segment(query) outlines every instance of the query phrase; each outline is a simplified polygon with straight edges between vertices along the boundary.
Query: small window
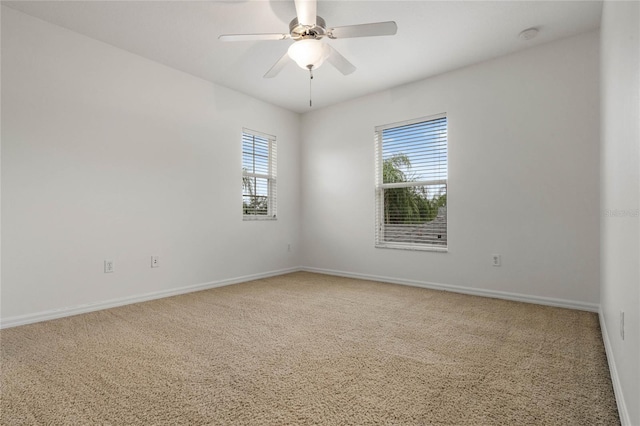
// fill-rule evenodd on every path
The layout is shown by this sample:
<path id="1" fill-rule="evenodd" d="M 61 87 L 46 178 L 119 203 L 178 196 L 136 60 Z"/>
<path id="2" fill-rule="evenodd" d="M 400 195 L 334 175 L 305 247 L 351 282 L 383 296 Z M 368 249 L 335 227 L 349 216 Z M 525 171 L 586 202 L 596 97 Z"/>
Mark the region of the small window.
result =
<path id="1" fill-rule="evenodd" d="M 446 114 L 376 127 L 375 132 L 376 158 L 376 226 L 375 241 L 376 247 L 442 251 L 447 250 L 447 182 L 448 170 L 447 147 L 448 143 Z"/>
<path id="2" fill-rule="evenodd" d="M 243 129 L 242 138 L 242 162 L 243 174 L 242 178 L 243 198 L 243 216 L 244 220 L 265 219 L 276 219 L 276 137 L 245 129 Z"/>

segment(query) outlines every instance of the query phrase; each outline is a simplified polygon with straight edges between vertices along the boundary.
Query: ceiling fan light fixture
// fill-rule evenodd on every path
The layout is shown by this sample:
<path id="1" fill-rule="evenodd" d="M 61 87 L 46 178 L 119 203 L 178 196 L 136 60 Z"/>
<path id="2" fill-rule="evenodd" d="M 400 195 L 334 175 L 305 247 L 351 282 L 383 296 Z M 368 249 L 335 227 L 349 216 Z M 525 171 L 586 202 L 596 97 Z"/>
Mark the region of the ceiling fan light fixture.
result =
<path id="1" fill-rule="evenodd" d="M 315 39 L 303 39 L 293 43 L 288 50 L 289 57 L 295 61 L 300 68 L 305 69 L 318 69 L 320 66 L 328 56 L 329 52 L 325 44 L 319 40 Z"/>

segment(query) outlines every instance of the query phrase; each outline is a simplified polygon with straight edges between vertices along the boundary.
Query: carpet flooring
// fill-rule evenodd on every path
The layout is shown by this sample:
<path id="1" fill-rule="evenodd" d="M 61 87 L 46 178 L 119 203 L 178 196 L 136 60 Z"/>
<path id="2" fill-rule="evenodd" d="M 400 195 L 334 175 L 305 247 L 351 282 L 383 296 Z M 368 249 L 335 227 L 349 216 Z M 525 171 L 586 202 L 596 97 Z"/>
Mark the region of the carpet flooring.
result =
<path id="1" fill-rule="evenodd" d="M 424 425 L 615 425 L 619 422 L 597 315 L 592 313 L 302 272 L 8 329 L 1 330 L 0 421 L 2 425 L 139 425 L 222 425 L 226 424 L 267 425 L 358 425 L 371 424 Z"/>

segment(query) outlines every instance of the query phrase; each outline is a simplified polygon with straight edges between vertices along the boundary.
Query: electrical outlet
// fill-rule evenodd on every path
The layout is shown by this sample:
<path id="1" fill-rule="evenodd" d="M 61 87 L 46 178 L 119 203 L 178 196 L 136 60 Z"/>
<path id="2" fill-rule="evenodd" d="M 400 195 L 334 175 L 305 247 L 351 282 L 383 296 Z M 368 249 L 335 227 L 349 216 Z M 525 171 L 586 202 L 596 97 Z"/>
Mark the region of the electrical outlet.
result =
<path id="1" fill-rule="evenodd" d="M 620 311 L 620 335 L 622 339 L 623 341 L 624 339 L 624 311 Z"/>
<path id="2" fill-rule="evenodd" d="M 151 268 L 156 268 L 160 266 L 159 263 L 159 256 L 151 256 Z"/>
<path id="3" fill-rule="evenodd" d="M 499 254 L 492 254 L 492 265 L 496 267 L 502 266 L 501 265 L 501 255 Z"/>
<path id="4" fill-rule="evenodd" d="M 114 271 L 114 264 L 113 260 L 104 260 L 104 273 L 113 273 Z"/>

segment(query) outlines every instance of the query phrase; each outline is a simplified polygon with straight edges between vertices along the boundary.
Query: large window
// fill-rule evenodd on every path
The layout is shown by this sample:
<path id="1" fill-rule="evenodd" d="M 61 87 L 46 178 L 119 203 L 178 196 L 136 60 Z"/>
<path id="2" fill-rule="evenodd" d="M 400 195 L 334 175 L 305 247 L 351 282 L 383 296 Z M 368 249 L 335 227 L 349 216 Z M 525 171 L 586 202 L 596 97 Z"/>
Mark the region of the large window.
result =
<path id="1" fill-rule="evenodd" d="M 375 132 L 376 154 L 376 227 L 375 241 L 377 247 L 447 251 L 447 178 L 448 174 L 447 143 L 447 119 L 445 114 L 376 127 Z"/>
<path id="2" fill-rule="evenodd" d="M 242 138 L 243 198 L 243 216 L 244 220 L 261 219 L 276 219 L 276 141 L 275 137 L 243 128 Z"/>

